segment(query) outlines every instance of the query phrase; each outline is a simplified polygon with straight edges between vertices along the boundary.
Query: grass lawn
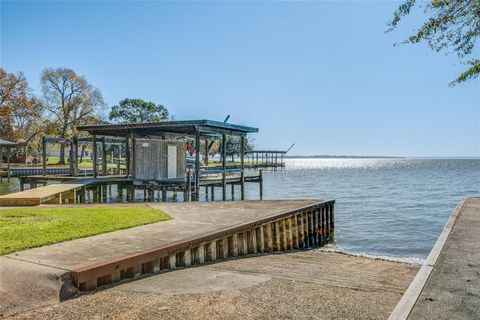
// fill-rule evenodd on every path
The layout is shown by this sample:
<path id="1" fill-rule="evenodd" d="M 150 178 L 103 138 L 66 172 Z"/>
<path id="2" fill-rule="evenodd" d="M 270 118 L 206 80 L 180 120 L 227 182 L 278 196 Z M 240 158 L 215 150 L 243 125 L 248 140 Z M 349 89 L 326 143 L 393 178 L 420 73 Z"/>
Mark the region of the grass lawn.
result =
<path id="1" fill-rule="evenodd" d="M 49 156 L 47 162 L 47 166 L 64 167 L 68 167 L 68 161 L 68 156 L 66 156 L 65 160 L 67 164 L 63 165 L 58 165 L 60 158 L 59 156 Z M 86 169 L 91 168 L 93 167 L 93 163 L 92 159 L 88 157 L 84 157 L 84 158 L 81 164 L 79 161 L 79 168 Z M 117 159 L 114 159 L 114 163 L 111 163 L 111 159 L 108 155 L 107 158 L 107 168 L 117 168 Z M 125 164 L 121 164 L 120 168 L 125 168 Z M 101 163 L 101 159 L 99 159 L 99 164 Z M 122 159 L 123 162 L 125 162 L 125 159 Z"/>
<path id="2" fill-rule="evenodd" d="M 0 210 L 0 256 L 17 251 L 84 237 L 156 222 L 168 220 L 173 218 L 160 210 L 144 205 L 124 207 L 93 207 L 71 208 L 66 207 L 50 208 L 25 208 Z"/>

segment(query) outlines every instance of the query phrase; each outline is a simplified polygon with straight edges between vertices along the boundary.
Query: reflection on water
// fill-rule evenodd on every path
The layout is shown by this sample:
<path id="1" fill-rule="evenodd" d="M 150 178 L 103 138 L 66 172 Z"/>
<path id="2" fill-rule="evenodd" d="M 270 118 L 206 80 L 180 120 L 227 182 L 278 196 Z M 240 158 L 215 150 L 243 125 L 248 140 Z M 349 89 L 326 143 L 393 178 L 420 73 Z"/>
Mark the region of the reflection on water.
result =
<path id="1" fill-rule="evenodd" d="M 7 179 L 8 178 L 3 178 L 1 183 L 0 181 L 0 195 L 2 195 L 6 194 L 20 191 L 19 179 L 15 178 L 11 178 L 9 183 Z"/>
<path id="2" fill-rule="evenodd" d="M 397 257 L 405 260 L 420 261 L 427 256 L 457 203 L 465 196 L 480 195 L 480 160 L 397 159 L 287 159 L 287 171 L 269 173 L 265 175 L 265 199 L 303 198 L 314 199 L 330 198 L 335 199 L 336 225 L 335 244 L 337 249 L 360 254 Z"/>
<path id="3" fill-rule="evenodd" d="M 480 160 L 399 159 L 286 159 L 286 171 L 264 172 L 264 199 L 335 199 L 336 224 L 335 245 L 336 249 L 353 253 L 396 258 L 408 261 L 422 261 L 429 253 L 453 209 L 463 197 L 471 195 L 480 195 Z M 162 193 L 157 191 L 152 193 L 142 190 L 129 191 L 129 187 L 119 187 L 114 185 L 89 187 L 83 197 L 87 203 L 106 202 L 162 201 Z M 0 195 L 19 190 L 18 179 L 12 179 L 12 183 L 8 184 L 4 181 L 0 186 Z M 258 184 L 246 184 L 246 199 L 258 199 L 259 193 Z M 183 201 L 183 193 L 167 192 L 167 201 Z M 221 188 L 216 188 L 215 199 L 221 199 Z M 205 200 L 206 196 L 202 187 L 199 200 Z M 235 191 L 235 200 L 240 198 L 238 185 Z M 226 194 L 231 199 L 230 186 Z"/>

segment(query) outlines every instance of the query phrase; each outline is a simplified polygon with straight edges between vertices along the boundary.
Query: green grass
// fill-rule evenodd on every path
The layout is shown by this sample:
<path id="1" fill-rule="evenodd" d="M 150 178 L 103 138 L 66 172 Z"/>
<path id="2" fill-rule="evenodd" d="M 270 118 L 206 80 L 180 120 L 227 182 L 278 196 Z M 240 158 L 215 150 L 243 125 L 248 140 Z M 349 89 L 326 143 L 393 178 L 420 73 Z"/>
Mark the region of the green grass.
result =
<path id="1" fill-rule="evenodd" d="M 94 207 L 72 208 L 65 207 L 51 208 L 25 208 L 0 210 L 0 256 L 17 251 L 89 236 L 171 219 L 172 217 L 160 210 L 144 205 L 124 207 Z"/>
<path id="2" fill-rule="evenodd" d="M 47 162 L 47 166 L 64 167 L 68 167 L 68 161 L 68 156 L 66 156 L 65 160 L 67 164 L 63 165 L 59 165 L 60 157 L 58 156 L 49 156 Z M 93 167 L 93 163 L 92 159 L 88 157 L 84 157 L 84 158 L 81 164 L 79 161 L 79 168 L 91 168 Z M 111 160 L 109 156 L 107 156 L 107 168 L 117 168 L 117 159 L 114 159 L 114 163 L 111 163 Z M 121 165 L 121 168 L 125 168 L 125 165 Z M 99 160 L 99 164 L 101 162 L 100 158 Z"/>

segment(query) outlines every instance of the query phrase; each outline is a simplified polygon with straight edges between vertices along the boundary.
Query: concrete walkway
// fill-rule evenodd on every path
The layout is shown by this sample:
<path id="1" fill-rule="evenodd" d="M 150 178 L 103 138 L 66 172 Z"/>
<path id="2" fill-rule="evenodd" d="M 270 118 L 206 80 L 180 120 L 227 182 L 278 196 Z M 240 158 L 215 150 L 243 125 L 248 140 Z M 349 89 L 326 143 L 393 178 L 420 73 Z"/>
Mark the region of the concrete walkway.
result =
<path id="1" fill-rule="evenodd" d="M 9 258 L 68 270 L 72 270 L 87 265 L 98 263 L 127 255 L 139 253 L 182 240 L 193 238 L 198 238 L 228 227 L 233 227 L 248 222 L 264 218 L 318 203 L 320 201 L 308 200 L 283 200 L 281 201 L 254 201 L 232 202 L 201 202 L 179 203 L 149 203 L 151 207 L 158 208 L 172 216 L 172 220 L 146 225 L 75 240 L 23 251 L 7 255 Z"/>
<path id="2" fill-rule="evenodd" d="M 64 293 L 67 297 L 72 287 L 61 279 L 63 275 L 74 269 L 128 255 L 139 253 L 166 245 L 178 241 L 201 237 L 223 229 L 233 227 L 255 220 L 262 219 L 315 204 L 320 201 L 308 200 L 286 200 L 280 201 L 207 202 L 183 203 L 152 203 L 148 205 L 161 209 L 175 218 L 171 220 L 118 231 L 23 251 L 0 257 L 0 292 L 2 296 L 0 303 L 0 313 L 9 314 L 48 304 L 55 300 L 59 300 Z M 117 206 L 129 206 L 133 209 L 139 205 L 118 204 Z"/>
<path id="3" fill-rule="evenodd" d="M 433 249 L 411 285 L 389 319 L 480 319 L 480 198 L 466 198 L 455 210 Z"/>

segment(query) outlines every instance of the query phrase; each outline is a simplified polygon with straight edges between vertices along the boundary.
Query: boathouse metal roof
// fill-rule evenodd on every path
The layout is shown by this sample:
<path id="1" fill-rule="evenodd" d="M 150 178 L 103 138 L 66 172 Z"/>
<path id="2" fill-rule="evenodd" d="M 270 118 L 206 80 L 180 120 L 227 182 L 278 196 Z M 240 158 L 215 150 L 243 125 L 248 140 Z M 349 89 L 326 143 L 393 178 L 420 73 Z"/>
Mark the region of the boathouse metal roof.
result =
<path id="1" fill-rule="evenodd" d="M 5 147 L 13 147 L 17 146 L 17 143 L 6 140 L 0 138 L 0 146 Z"/>
<path id="2" fill-rule="evenodd" d="M 188 120 L 184 121 L 170 121 L 146 123 L 120 124 L 99 125 L 87 126 L 81 126 L 77 128 L 83 131 L 87 131 L 91 134 L 111 136 L 126 136 L 130 133 L 135 133 L 151 135 L 160 135 L 164 133 L 169 133 L 193 135 L 198 132 L 205 136 L 212 136 L 220 134 L 239 135 L 245 135 L 248 133 L 253 133 L 258 132 L 258 128 L 222 122 L 210 120 Z"/>

